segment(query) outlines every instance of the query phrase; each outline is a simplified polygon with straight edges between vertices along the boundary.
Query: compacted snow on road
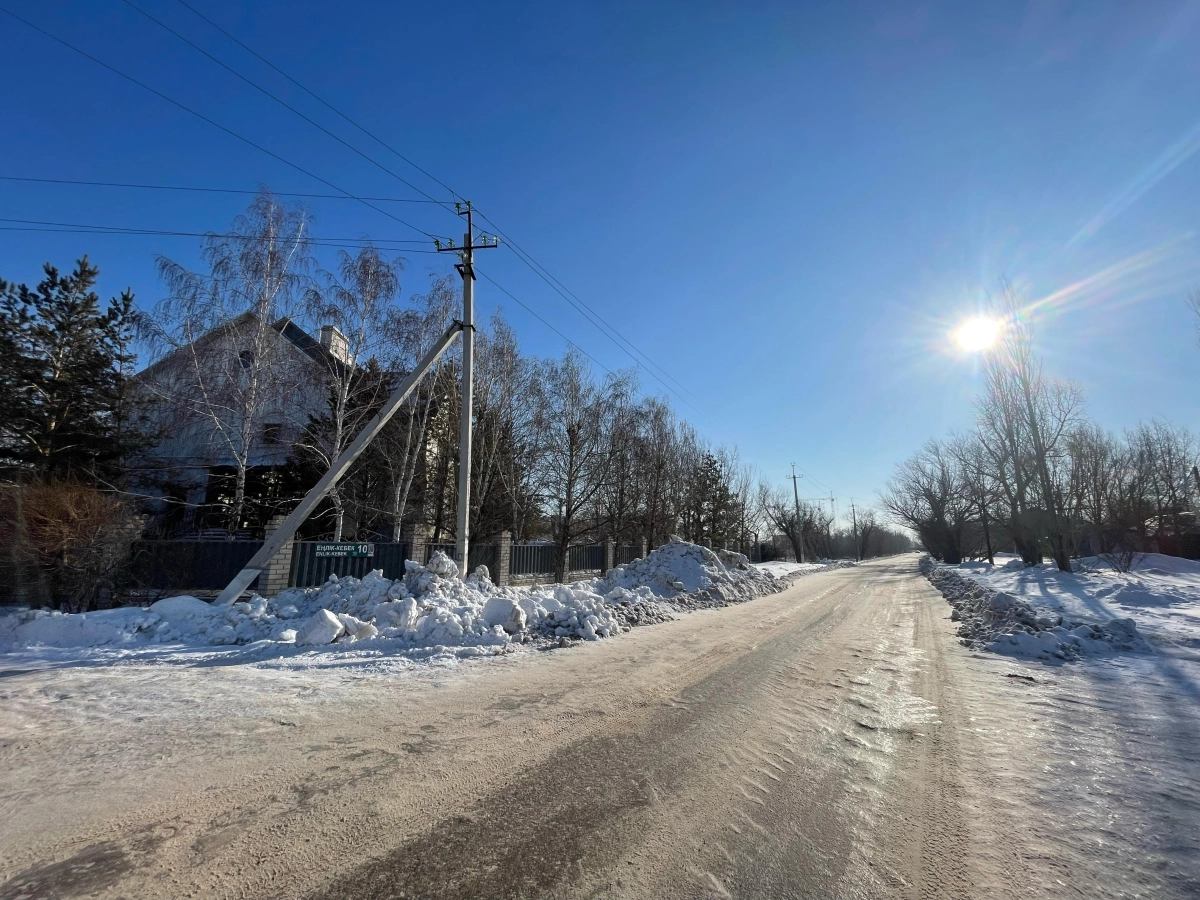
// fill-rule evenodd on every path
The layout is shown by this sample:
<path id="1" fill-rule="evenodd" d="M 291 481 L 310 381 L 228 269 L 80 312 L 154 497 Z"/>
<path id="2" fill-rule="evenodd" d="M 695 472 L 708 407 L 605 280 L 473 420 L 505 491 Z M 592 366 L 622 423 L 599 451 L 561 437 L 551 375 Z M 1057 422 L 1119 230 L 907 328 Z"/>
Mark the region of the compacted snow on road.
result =
<path id="1" fill-rule="evenodd" d="M 751 602 L 722 605 L 709 594 L 694 613 L 560 650 L 553 628 L 538 644 L 548 652 L 509 652 L 478 659 L 390 654 L 397 666 L 339 665 L 340 654 L 404 643 L 384 636 L 289 651 L 253 664 L 238 656 L 254 646 L 138 644 L 172 654 L 169 664 L 111 663 L 101 648 L 59 648 L 60 662 L 29 648 L 6 654 L 0 696 L 0 897 L 196 898 L 591 897 L 621 898 L 932 897 L 1194 897 L 1200 895 L 1200 663 L 1145 629 L 1151 650 L 1043 660 L 977 650 L 960 643 L 951 607 L 919 570 L 916 555 L 817 572 Z"/>

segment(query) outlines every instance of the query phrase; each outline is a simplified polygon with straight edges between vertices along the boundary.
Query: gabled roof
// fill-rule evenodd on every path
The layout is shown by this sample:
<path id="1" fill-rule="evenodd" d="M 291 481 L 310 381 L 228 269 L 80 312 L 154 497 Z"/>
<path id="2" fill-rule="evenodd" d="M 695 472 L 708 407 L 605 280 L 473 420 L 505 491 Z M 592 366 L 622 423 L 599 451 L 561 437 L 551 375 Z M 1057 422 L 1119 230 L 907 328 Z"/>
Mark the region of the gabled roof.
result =
<path id="1" fill-rule="evenodd" d="M 336 357 L 324 346 L 301 328 L 290 317 L 282 317 L 272 324 L 271 328 L 314 361 L 335 370 L 340 377 L 346 364 Z M 202 347 L 220 336 L 234 332 L 246 324 L 258 321 L 258 317 L 252 312 L 248 311 L 212 328 L 191 343 L 194 347 Z M 184 348 L 180 347 L 172 350 L 140 372 L 136 377 L 141 378 L 160 367 Z"/>

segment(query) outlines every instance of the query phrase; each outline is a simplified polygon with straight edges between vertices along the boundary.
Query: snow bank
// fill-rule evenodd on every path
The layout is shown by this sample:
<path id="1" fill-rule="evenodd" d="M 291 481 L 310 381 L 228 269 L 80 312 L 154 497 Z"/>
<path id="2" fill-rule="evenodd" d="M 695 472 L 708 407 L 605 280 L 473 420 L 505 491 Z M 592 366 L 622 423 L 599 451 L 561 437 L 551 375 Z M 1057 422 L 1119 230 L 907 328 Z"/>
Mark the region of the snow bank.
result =
<path id="1" fill-rule="evenodd" d="M 1133 618 L 1102 617 L 1101 621 L 1075 621 L 1065 618 L 1062 612 L 1043 604 L 1037 607 L 1023 596 L 997 590 L 973 576 L 979 571 L 979 564 L 967 563 L 960 567 L 940 566 L 925 556 L 921 562 L 922 570 L 953 607 L 952 620 L 960 622 L 958 634 L 963 644 L 974 649 L 984 649 L 1003 654 L 1043 659 L 1073 660 L 1086 655 L 1106 654 L 1114 651 L 1151 652 L 1150 646 L 1140 634 Z"/>
<path id="2" fill-rule="evenodd" d="M 750 566 L 743 555 L 710 550 L 675 539 L 644 558 L 612 570 L 604 577 L 569 584 L 502 588 L 491 583 L 484 568 L 460 580 L 455 562 L 439 552 L 424 566 L 408 561 L 404 577 L 392 582 L 376 570 L 363 578 L 333 576 L 318 588 L 285 590 L 272 599 L 256 596 L 229 606 L 215 606 L 191 596 L 166 597 L 147 609 L 125 608 L 82 614 L 67 614 L 33 611 L 0 617 L 0 644 L 18 648 L 38 647 L 131 649 L 166 644 L 193 646 L 244 645 L 314 647 L 369 641 L 390 641 L 396 651 L 451 648 L 461 657 L 501 651 L 514 642 L 589 640 L 610 637 L 636 626 L 666 621 L 675 611 L 740 602 L 783 589 L 790 581 Z"/>

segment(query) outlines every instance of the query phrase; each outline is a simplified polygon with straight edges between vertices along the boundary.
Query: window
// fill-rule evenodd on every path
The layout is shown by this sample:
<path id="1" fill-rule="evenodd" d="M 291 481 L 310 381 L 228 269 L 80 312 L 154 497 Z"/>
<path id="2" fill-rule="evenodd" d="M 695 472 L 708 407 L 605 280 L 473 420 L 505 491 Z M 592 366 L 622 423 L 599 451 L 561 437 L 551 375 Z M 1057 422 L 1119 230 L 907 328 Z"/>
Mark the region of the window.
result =
<path id="1" fill-rule="evenodd" d="M 253 367 L 255 359 L 253 351 L 249 350 L 240 352 L 239 357 L 240 363 L 242 368 L 247 370 Z"/>
<path id="2" fill-rule="evenodd" d="M 264 445 L 276 445 L 282 443 L 282 434 L 283 426 L 279 423 L 266 423 L 263 427 L 263 434 L 262 441 Z"/>

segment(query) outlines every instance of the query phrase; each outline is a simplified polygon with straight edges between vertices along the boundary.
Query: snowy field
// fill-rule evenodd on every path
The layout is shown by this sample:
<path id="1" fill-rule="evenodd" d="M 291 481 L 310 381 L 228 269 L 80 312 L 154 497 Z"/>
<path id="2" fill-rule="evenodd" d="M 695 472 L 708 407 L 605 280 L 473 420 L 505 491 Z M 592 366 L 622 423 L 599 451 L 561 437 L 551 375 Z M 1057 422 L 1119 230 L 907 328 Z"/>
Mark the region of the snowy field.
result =
<path id="1" fill-rule="evenodd" d="M 795 576 L 827 568 L 816 564 L 792 571 L 766 571 L 750 566 L 744 557 L 675 540 L 640 560 L 618 567 L 601 578 L 561 585 L 508 588 L 493 586 L 484 570 L 461 579 L 454 561 L 438 552 L 425 567 L 408 561 L 404 578 L 392 581 L 375 571 L 362 579 L 333 577 L 320 588 L 287 590 L 272 598 L 254 597 L 230 606 L 216 606 L 189 596 L 166 598 L 147 608 L 129 607 L 75 615 L 28 610 L 0 617 L 0 646 L 10 670 L 139 664 L 173 664 L 190 667 L 245 665 L 265 669 L 389 674 L 429 665 L 444 668 L 468 659 L 510 654 L 521 650 L 617 636 L 633 627 L 661 622 L 684 610 L 742 602 L 784 589 Z"/>
<path id="2" fill-rule="evenodd" d="M 1200 562 L 1155 554 L 1140 555 L 1129 573 L 1120 573 L 1100 557 L 1077 560 L 1077 573 L 1062 573 L 1052 563 L 1026 568 L 1018 557 L 998 556 L 995 567 L 983 562 L 965 562 L 951 570 L 986 588 L 1030 605 L 1039 620 L 1061 618 L 1065 625 L 1103 627 L 1114 621 L 1130 621 L 1149 646 L 1141 649 L 1200 659 Z"/>

